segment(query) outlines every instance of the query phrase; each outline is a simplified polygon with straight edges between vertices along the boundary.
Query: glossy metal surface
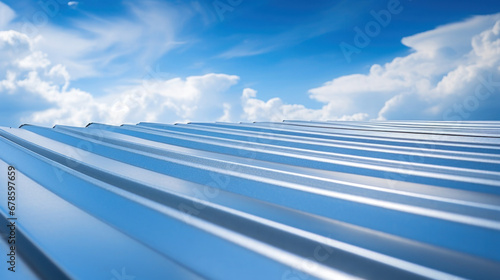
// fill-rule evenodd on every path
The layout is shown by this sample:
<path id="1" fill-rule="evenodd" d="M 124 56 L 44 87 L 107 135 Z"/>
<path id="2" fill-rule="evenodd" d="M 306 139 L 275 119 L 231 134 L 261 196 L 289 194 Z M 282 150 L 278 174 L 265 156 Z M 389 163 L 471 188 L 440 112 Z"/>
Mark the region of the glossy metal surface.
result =
<path id="1" fill-rule="evenodd" d="M 16 278 L 3 266 L 0 272 L 0 279 L 337 279 L 463 279 L 497 279 L 500 274 L 500 122 L 318 122 L 287 121 L 280 123 L 196 123 L 171 125 L 150 123 L 116 126 L 93 123 L 84 128 L 63 126 L 50 128 L 28 125 L 17 128 L 0 128 L 0 180 L 4 186 L 7 181 L 7 166 L 12 164 L 18 171 L 17 220 L 18 260 Z M 6 189 L 0 192 L 0 217 L 3 225 L 8 217 Z M 0 250 L 7 252 L 6 231 L 3 226 Z"/>

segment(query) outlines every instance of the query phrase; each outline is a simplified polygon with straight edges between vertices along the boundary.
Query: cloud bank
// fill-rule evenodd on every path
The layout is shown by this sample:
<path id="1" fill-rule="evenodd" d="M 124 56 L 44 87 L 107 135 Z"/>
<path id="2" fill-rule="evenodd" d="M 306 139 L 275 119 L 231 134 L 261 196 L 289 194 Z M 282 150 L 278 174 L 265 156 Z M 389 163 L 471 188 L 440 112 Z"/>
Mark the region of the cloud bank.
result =
<path id="1" fill-rule="evenodd" d="M 86 25 L 86 31 L 97 36 L 95 40 L 72 38 L 81 46 L 75 49 L 75 53 L 88 58 L 86 65 L 94 65 L 87 73 L 78 66 L 84 60 L 63 54 L 53 56 L 57 48 L 47 48 L 47 42 L 60 40 L 66 31 L 55 31 L 51 29 L 46 33 L 31 36 L 20 31 L 8 30 L 0 31 L 0 109 L 12 123 L 84 125 L 90 122 L 103 122 L 112 124 L 135 123 L 140 121 L 161 122 L 210 121 L 280 121 L 284 119 L 319 120 L 415 119 L 457 120 L 500 119 L 498 107 L 500 103 L 500 14 L 485 16 L 476 16 L 461 22 L 445 25 L 401 40 L 410 50 L 409 55 L 398 57 L 383 65 L 372 65 L 368 73 L 341 76 L 308 91 L 310 97 L 323 105 L 320 109 L 312 109 L 300 104 L 288 104 L 279 97 L 264 100 L 258 99 L 256 89 L 247 88 L 240 94 L 234 95 L 232 88 L 241 78 L 235 75 L 211 73 L 195 76 L 168 79 L 159 77 L 134 81 L 125 86 L 108 90 L 108 94 L 98 96 L 71 86 L 71 80 L 86 74 L 100 70 L 91 61 L 103 59 L 104 54 L 97 49 L 96 56 L 90 58 L 84 49 L 95 48 L 96 42 L 103 42 L 100 48 L 116 47 L 116 56 L 123 57 L 143 49 L 140 45 L 130 53 L 122 46 L 133 44 L 131 40 L 139 40 L 143 34 L 130 23 L 124 25 L 131 35 L 121 38 L 113 32 L 107 32 L 95 25 Z M 0 30 L 5 29 L 16 16 L 10 8 L 0 2 Z M 166 37 L 160 51 L 166 51 L 174 38 Z M 108 22 L 105 26 L 115 31 L 120 25 Z M 146 17 L 145 21 L 152 23 L 156 22 L 155 18 Z M 145 9 L 133 9 L 134 13 L 140 14 Z M 176 34 L 172 29 L 168 34 Z"/>
<path id="2" fill-rule="evenodd" d="M 484 80 L 498 79 L 500 57 L 499 48 L 500 39 L 499 34 L 500 29 L 499 15 L 476 17 L 463 22 L 439 27 L 434 30 L 402 39 L 402 43 L 411 48 L 413 52 L 407 56 L 398 58 L 384 65 L 373 65 L 367 75 L 351 75 L 339 78 L 327 83 L 321 87 L 310 90 L 311 97 L 319 101 L 334 103 L 336 110 L 347 113 L 357 111 L 367 112 L 372 118 L 387 119 L 449 119 L 449 108 L 462 103 L 468 107 L 469 113 L 463 114 L 462 118 L 480 119 L 482 108 L 488 107 L 488 103 L 498 100 L 498 88 L 488 94 L 482 94 L 474 99 L 475 89 L 482 86 Z"/>
<path id="3" fill-rule="evenodd" d="M 301 105 L 286 105 L 279 97 L 264 101 L 255 99 L 255 92 L 249 90 L 243 94 L 244 118 L 251 120 L 261 120 L 268 119 L 275 120 L 288 119 L 324 120 L 345 119 L 417 119 L 440 120 L 465 120 L 500 119 L 500 18 L 500 14 L 485 16 L 477 16 L 462 22 L 445 25 L 432 30 L 402 39 L 402 43 L 411 49 L 411 53 L 404 57 L 398 57 L 383 65 L 372 65 L 368 74 L 357 74 L 344 76 L 337 78 L 309 91 L 310 98 L 325 104 L 321 109 L 314 110 L 308 109 Z"/>
<path id="4" fill-rule="evenodd" d="M 148 121 L 187 121 L 201 118 L 205 115 L 212 114 L 211 110 L 219 110 L 222 117 L 222 110 L 227 108 L 217 102 L 222 98 L 219 94 L 238 82 L 238 76 L 219 74 L 210 74 L 165 80 L 155 79 L 144 80 L 140 83 L 121 88 L 120 92 L 98 97 L 79 89 L 70 87 L 70 75 L 63 64 L 52 64 L 45 53 L 33 49 L 34 42 L 26 35 L 12 30 L 0 32 L 0 59 L 1 69 L 8 69 L 2 74 L 6 78 L 0 81 L 0 96 L 4 101 L 14 103 L 13 99 L 21 99 L 27 108 L 20 117 L 21 122 L 48 125 L 58 124 L 81 125 L 94 121 L 116 124 L 141 120 Z M 37 100 L 36 104 L 32 104 L 26 100 Z M 36 110 L 29 114 L 25 114 L 31 110 Z M 41 106 L 46 109 L 37 110 Z"/>

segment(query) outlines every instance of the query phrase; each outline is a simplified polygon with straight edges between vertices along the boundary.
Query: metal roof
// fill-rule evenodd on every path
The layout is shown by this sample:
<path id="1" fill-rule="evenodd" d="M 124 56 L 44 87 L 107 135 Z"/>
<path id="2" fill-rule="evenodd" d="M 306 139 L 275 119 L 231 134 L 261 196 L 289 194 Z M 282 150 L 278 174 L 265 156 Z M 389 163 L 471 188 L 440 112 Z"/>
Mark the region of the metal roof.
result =
<path id="1" fill-rule="evenodd" d="M 373 279 L 413 279 L 422 278 L 445 279 L 498 279 L 500 272 L 500 122 L 446 122 L 414 121 L 354 122 L 287 122 L 162 124 L 150 123 L 116 126 L 93 123 L 84 128 L 57 125 L 53 128 L 25 125 L 19 128 L 0 128 L 0 178 L 3 186 L 0 192 L 0 209 L 2 224 L 16 223 L 15 237 L 9 237 L 9 227 L 2 226 L 0 279 L 281 279 L 285 280 L 366 278 Z M 8 271 L 10 246 L 7 241 L 13 238 L 16 242 L 16 272 Z M 8 210 L 8 180 L 15 180 L 15 211 Z M 10 178 L 8 165 L 15 169 L 15 178 Z"/>

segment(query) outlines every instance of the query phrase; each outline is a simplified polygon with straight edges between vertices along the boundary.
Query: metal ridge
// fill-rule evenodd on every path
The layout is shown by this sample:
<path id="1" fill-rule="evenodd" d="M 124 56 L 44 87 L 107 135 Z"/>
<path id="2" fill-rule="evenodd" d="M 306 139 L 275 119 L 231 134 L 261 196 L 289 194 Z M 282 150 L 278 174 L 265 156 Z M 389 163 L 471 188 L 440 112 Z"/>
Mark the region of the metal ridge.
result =
<path id="1" fill-rule="evenodd" d="M 0 193 L 0 219 L 4 225 L 16 221 L 15 232 L 5 226 L 0 227 L 2 250 L 12 251 L 8 240 L 16 239 L 16 272 L 10 272 L 7 253 L 3 255 L 0 279 L 352 279 L 497 279 L 500 274 L 500 122 L 375 121 L 371 122 L 291 121 L 280 122 L 159 124 L 142 122 L 134 125 L 115 126 L 95 123 L 82 127 L 59 125 L 49 128 L 33 125 L 23 125 L 18 128 L 0 127 L 0 177 L 3 187 Z M 8 203 L 9 166 L 16 171 L 15 215 Z"/>

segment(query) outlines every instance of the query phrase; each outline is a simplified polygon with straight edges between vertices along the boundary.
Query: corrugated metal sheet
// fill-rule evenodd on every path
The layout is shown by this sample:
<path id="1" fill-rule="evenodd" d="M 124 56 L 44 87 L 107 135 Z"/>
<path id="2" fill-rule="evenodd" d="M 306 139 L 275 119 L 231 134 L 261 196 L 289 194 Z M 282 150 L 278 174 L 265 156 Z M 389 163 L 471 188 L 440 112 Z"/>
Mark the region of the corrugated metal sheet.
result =
<path id="1" fill-rule="evenodd" d="M 500 279 L 500 122 L 312 122 L 286 121 L 281 123 L 197 123 L 170 125 L 149 123 L 115 126 L 93 123 L 84 128 L 64 126 L 50 128 L 28 125 L 17 128 L 0 128 L 0 139 L 0 206 L 2 225 L 15 222 L 16 272 L 8 271 L 10 227 L 2 226 L 0 279 L 252 279 L 413 279 L 422 278 L 445 279 Z M 15 180 L 15 211 L 9 210 L 7 188 L 9 180 Z M 15 178 L 8 178 L 8 166 L 16 169 Z"/>

